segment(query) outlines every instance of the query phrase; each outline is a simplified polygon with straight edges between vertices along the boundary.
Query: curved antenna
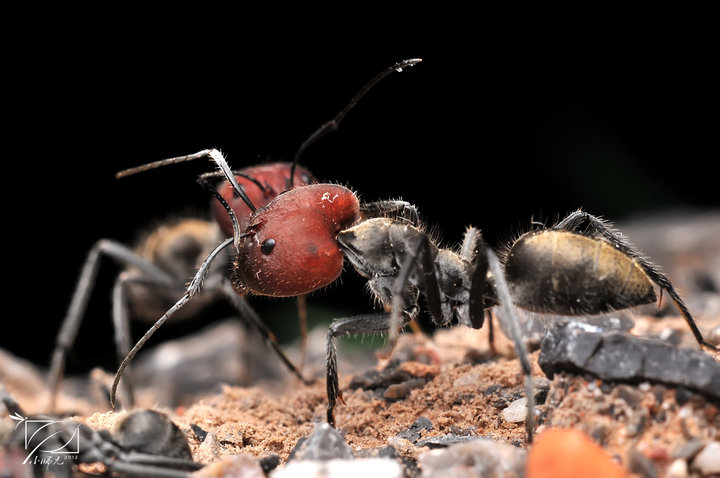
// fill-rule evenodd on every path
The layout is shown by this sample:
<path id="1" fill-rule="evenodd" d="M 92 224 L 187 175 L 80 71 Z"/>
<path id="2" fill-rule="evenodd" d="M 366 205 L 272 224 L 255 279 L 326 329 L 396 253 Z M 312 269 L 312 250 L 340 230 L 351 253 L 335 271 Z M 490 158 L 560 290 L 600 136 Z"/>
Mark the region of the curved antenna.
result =
<path id="1" fill-rule="evenodd" d="M 208 157 L 214 161 L 222 173 L 232 186 L 235 192 L 254 213 L 256 208 L 235 178 L 222 153 L 216 149 L 206 149 L 193 154 L 165 159 L 126 169 L 116 173 L 116 178 L 123 178 L 132 175 L 161 167 L 172 164 L 189 161 L 205 157 Z"/>
<path id="2" fill-rule="evenodd" d="M 366 84 L 334 118 L 324 123 L 301 144 L 294 157 L 291 168 L 288 189 L 293 186 L 295 170 L 301 155 L 308 147 L 327 134 L 337 129 L 340 123 L 348 113 L 367 92 L 378 82 L 393 72 L 402 72 L 403 69 L 414 65 L 421 62 L 423 59 L 416 58 L 406 60 L 396 63 L 382 71 Z"/>

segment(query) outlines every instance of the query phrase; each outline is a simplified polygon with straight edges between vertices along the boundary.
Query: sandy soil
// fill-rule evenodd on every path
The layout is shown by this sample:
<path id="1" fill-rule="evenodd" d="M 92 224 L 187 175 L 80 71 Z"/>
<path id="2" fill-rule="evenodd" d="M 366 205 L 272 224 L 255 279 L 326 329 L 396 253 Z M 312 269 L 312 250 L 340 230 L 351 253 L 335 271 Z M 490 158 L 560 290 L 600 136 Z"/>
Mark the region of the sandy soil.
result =
<path id="1" fill-rule="evenodd" d="M 421 333 L 405 333 L 390 357 L 382 358 L 378 354 L 359 356 L 340 351 L 340 383 L 345 401 L 336 408 L 336 422 L 347 443 L 357 454 L 391 445 L 397 454 L 413 463 L 430 448 L 421 440 L 433 437 L 481 436 L 527 450 L 524 422 L 509 422 L 502 412 L 524 394 L 522 374 L 509 342 L 500 331 L 496 332 L 495 353 L 489 350 L 487 327 L 478 331 L 458 327 L 436 331 L 431 338 Z M 570 427 L 582 430 L 632 476 L 702 476 L 692 463 L 699 451 L 710 442 L 720 442 L 720 403 L 686 389 L 645 382 L 630 384 L 604 382 L 590 376 L 562 373 L 549 380 L 537 365 L 538 350 L 531 353 L 537 401 L 538 436 L 551 427 Z M 139 406 L 162 410 L 184 431 L 196 461 L 207 464 L 220 462 L 232 455 L 245 454 L 260 458 L 277 455 L 282 469 L 300 439 L 309 435 L 325 420 L 326 402 L 323 366 L 324 330 L 319 331 L 309 346 L 317 355 L 311 355 L 304 371 L 319 378 L 309 386 L 275 369 L 272 379 L 220 387 L 218 392 L 204 392 L 201 396 L 171 404 L 158 399 L 168 396 L 167 384 L 154 380 L 139 389 Z M 29 414 L 46 412 L 47 394 L 42 372 L 19 358 L 2 353 L 0 357 L 1 382 Z M 97 387 L 80 388 L 86 392 L 74 392 L 70 381 L 60 401 L 61 409 L 95 428 L 110 429 L 122 413 L 108 411 L 106 399 Z M 684 321 L 672 312 L 662 318 L 636 314 L 633 335 L 674 337 L 679 346 L 698 348 Z M 693 308 L 700 304 L 699 324 L 711 340 L 720 341 L 720 295 L 717 291 L 687 299 Z M 422 416 L 432 425 L 419 430 L 411 441 L 405 432 Z M 92 383 L 107 382 L 109 375 L 96 370 Z M 694 267 L 707 267 L 714 262 L 693 260 Z M 385 380 L 378 380 L 372 371 L 386 370 Z M 198 436 L 197 429 L 209 433 L 203 442 Z M 417 467 L 407 473 L 422 474 Z"/>

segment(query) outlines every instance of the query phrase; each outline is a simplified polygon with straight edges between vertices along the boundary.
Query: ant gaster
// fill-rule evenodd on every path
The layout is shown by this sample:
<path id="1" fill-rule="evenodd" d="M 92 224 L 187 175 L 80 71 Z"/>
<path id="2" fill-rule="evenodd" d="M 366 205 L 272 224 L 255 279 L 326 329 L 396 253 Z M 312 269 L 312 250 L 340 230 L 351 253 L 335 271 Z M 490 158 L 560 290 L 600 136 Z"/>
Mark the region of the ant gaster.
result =
<path id="1" fill-rule="evenodd" d="M 304 150 L 324 135 L 336 129 L 344 117 L 367 91 L 388 74 L 421 61 L 414 59 L 400 62 L 384 70 L 365 85 L 333 119 L 325 123 L 300 145 L 292 161 L 262 164 L 234 171 L 229 176 L 227 171 L 204 174 L 197 180 L 219 198 L 210 205 L 215 222 L 198 219 L 180 219 L 165 223 L 148 235 L 135 250 L 115 241 L 104 239 L 98 241 L 88 254 L 66 316 L 59 331 L 50 366 L 51 409 L 55 409 L 55 402 L 64 368 L 66 355 L 76 338 L 98 271 L 101 258 L 106 256 L 126 265 L 127 269 L 118 276 L 113 292 L 113 320 L 118 361 L 122 361 L 130 349 L 129 307 L 137 320 L 152 321 L 169 308 L 186 287 L 188 278 L 194 275 L 201 260 L 209 255 L 219 239 L 218 225 L 224 237 L 238 236 L 226 208 L 232 209 L 236 219 L 235 227 L 244 228 L 251 212 L 265 205 L 276 196 L 295 185 L 309 184 L 315 180 L 311 172 L 297 163 Z M 206 280 L 200 296 L 176 314 L 180 318 L 194 316 L 202 306 L 223 297 L 258 331 L 292 373 L 306 381 L 298 369 L 282 352 L 272 334 L 246 300 L 235 293 L 226 278 L 222 266 L 226 259 L 205 272 Z M 122 177 L 170 164 L 191 160 L 220 152 L 202 151 L 193 155 L 182 156 L 147 164 L 120 172 L 117 176 Z M 302 296 L 298 296 L 299 309 L 304 348 L 306 331 L 304 323 L 304 301 Z M 133 405 L 133 393 L 126 379 L 128 404 Z M 210 181 L 223 177 L 227 178 L 214 188 Z"/>

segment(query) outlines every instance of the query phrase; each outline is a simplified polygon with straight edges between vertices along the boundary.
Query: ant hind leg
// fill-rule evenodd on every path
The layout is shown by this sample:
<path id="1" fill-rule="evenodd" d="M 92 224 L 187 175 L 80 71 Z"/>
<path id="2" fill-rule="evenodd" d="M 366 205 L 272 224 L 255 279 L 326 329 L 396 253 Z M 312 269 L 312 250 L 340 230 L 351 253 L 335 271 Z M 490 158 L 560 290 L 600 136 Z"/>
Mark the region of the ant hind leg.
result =
<path id="1" fill-rule="evenodd" d="M 584 211 L 579 210 L 572 213 L 553 227 L 555 229 L 567 230 L 573 232 L 578 232 L 578 228 L 584 223 L 587 223 L 586 229 L 580 233 L 589 237 L 600 238 L 608 242 L 636 262 L 653 282 L 668 293 L 686 322 L 698 344 L 716 352 L 720 350 L 718 346 L 705 339 L 685 303 L 666 275 L 654 264 L 631 244 L 620 231 L 616 229 L 608 222 Z"/>

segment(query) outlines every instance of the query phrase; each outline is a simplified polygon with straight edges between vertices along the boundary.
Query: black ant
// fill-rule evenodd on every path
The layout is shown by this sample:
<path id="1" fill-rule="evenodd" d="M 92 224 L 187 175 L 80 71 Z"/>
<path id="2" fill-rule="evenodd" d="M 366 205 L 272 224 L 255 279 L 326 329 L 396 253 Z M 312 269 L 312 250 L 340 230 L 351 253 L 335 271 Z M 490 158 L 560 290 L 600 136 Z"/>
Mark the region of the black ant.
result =
<path id="1" fill-rule="evenodd" d="M 434 323 L 442 326 L 455 322 L 475 328 L 482 327 L 486 311 L 500 305 L 524 375 L 528 407 L 526 423 L 528 441 L 532 441 L 534 416 L 533 393 L 530 364 L 513 306 L 539 312 L 569 315 L 596 314 L 656 301 L 654 284 L 669 293 L 701 346 L 717 351 L 718 347 L 704 339 L 683 301 L 666 276 L 630 245 L 625 238 L 606 221 L 580 210 L 549 228 L 530 232 L 517 239 L 503 255 L 504 265 L 484 242 L 478 228 L 468 228 L 458 253 L 440 248 L 420 226 L 414 207 L 399 200 L 362 205 L 353 192 L 342 186 L 330 184 L 313 184 L 289 190 L 252 214 L 244 231 L 219 247 L 224 248 L 234 243 L 237 254 L 233 266 L 233 285 L 239 294 L 252 293 L 273 296 L 291 296 L 310 292 L 334 282 L 342 271 L 344 258 L 348 259 L 360 274 L 368 279 L 369 289 L 390 312 L 339 319 L 330 326 L 327 338 L 327 422 L 335 426 L 334 411 L 336 401 L 343 398 L 338 386 L 335 339 L 346 334 L 389 332 L 393 341 L 396 331 L 420 314 L 419 295 L 424 296 Z M 126 365 L 151 334 L 195 293 L 213 258 L 208 257 L 182 299 L 160 319 L 124 360 L 115 377 L 116 386 Z M 213 158 L 224 171 L 228 167 L 220 155 Z"/>
<path id="2" fill-rule="evenodd" d="M 197 181 L 218 198 L 210 204 L 214 221 L 186 218 L 166 222 L 145 236 L 135 249 L 108 239 L 99 240 L 88 254 L 66 316 L 58 334 L 50 368 L 51 410 L 54 410 L 67 353 L 75 341 L 98 271 L 102 257 L 107 256 L 128 267 L 117 278 L 113 291 L 113 321 L 118 362 L 122 361 L 130 349 L 129 314 L 135 319 L 151 322 L 171 306 L 187 286 L 187 280 L 197 272 L 198 265 L 213 249 L 223 237 L 236 237 L 240 233 L 232 228 L 245 229 L 250 214 L 257 208 L 264 206 L 284 191 L 296 185 L 308 184 L 315 181 L 311 172 L 299 164 L 300 155 L 317 140 L 336 129 L 347 114 L 376 83 L 391 73 L 419 63 L 419 58 L 399 62 L 384 70 L 367 83 L 333 119 L 325 123 L 300 145 L 292 161 L 261 164 L 237 170 L 202 174 Z M 193 317 L 204 306 L 219 299 L 227 300 L 261 335 L 291 372 L 304 382 L 308 382 L 297 367 L 285 356 L 271 333 L 244 297 L 237 295 L 227 279 L 224 265 L 231 260 L 226 257 L 205 273 L 206 278 L 202 291 L 193 303 L 175 315 L 179 318 Z M 122 177 L 162 166 L 214 155 L 223 156 L 216 150 L 206 150 L 195 154 L 167 159 L 122 171 L 116 175 Z M 304 349 L 306 330 L 304 323 L 305 310 L 303 296 L 298 296 L 302 343 Z M 133 405 L 133 393 L 126 379 L 128 405 Z M 232 211 L 237 221 L 232 222 L 226 209 Z M 212 182 L 223 178 L 216 187 Z"/>

